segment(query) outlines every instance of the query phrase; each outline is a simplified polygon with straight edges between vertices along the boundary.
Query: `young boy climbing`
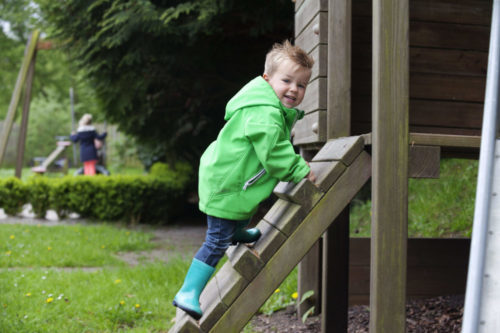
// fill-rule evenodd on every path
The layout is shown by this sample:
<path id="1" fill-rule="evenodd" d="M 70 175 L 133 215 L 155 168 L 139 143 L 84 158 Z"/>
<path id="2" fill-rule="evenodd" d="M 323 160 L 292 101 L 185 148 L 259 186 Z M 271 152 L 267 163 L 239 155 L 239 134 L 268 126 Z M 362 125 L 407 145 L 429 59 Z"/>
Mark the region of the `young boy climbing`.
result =
<path id="1" fill-rule="evenodd" d="M 173 300 L 173 305 L 183 310 L 197 320 L 202 317 L 199 301 L 199 297 L 219 261 L 231 244 L 256 242 L 262 234 L 257 228 L 245 229 L 260 202 L 269 196 L 279 181 L 291 181 L 297 183 L 305 177 L 314 182 L 315 176 L 304 159 L 294 151 L 290 138 L 291 129 L 297 120 L 303 117 L 303 112 L 295 109 L 303 99 L 310 76 L 314 60 L 301 49 L 287 42 L 275 44 L 266 56 L 264 74 L 248 82 L 227 104 L 225 116 L 226 123 L 215 141 L 209 145 L 200 160 L 199 177 L 199 209 L 206 214 L 208 227 L 205 240 L 193 259 L 182 286 Z"/>

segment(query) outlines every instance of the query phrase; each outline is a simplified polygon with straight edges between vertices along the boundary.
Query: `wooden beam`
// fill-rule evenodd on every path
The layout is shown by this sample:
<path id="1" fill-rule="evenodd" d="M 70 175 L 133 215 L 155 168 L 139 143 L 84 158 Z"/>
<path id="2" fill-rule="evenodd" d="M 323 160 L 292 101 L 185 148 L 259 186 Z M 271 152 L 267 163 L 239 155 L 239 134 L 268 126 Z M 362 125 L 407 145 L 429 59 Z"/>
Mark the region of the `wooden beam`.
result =
<path id="1" fill-rule="evenodd" d="M 410 133 L 409 144 L 414 145 L 434 146 L 447 147 L 472 148 L 479 148 L 480 146 L 481 136 L 463 135 L 442 134 L 422 133 Z M 368 133 L 360 136 L 363 138 L 365 145 L 372 145 L 372 133 Z"/>
<path id="2" fill-rule="evenodd" d="M 372 89 L 373 135 L 372 154 L 373 158 L 372 171 L 372 225 L 370 303 L 370 333 L 405 332 L 406 315 L 405 311 L 406 291 L 406 261 L 408 205 L 408 157 L 409 135 L 408 124 L 409 114 L 408 110 L 409 96 L 409 0 L 374 0 L 373 5 L 373 82 Z"/>
<path id="3" fill-rule="evenodd" d="M 2 163 L 6 148 L 8 140 L 14 119 L 16 110 L 21 96 L 22 89 L 24 85 L 27 75 L 29 66 L 34 55 L 39 35 L 39 31 L 35 30 L 32 34 L 27 43 L 22 64 L 16 83 L 7 114 L 5 119 L 3 128 L 0 134 L 0 165 Z"/>
<path id="4" fill-rule="evenodd" d="M 327 79 L 328 85 L 327 110 L 327 139 L 337 138 L 350 135 L 351 107 L 351 21 L 351 0 L 329 0 L 328 22 L 328 75 Z"/>
<path id="5" fill-rule="evenodd" d="M 31 95 L 34 76 L 35 71 L 36 57 L 36 52 L 34 52 L 28 71 L 26 85 L 24 95 L 24 99 L 22 117 L 20 130 L 18 140 L 17 152 L 16 165 L 15 176 L 20 179 L 22 175 L 22 170 L 24 157 L 25 145 L 27 133 Z"/>

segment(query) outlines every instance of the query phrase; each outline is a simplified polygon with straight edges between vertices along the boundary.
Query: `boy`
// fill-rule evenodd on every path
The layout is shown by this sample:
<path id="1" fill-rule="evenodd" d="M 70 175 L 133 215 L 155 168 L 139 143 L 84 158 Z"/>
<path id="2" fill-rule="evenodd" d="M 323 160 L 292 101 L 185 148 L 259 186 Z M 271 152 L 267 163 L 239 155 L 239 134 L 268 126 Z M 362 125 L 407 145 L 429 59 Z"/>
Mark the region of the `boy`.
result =
<path id="1" fill-rule="evenodd" d="M 290 139 L 290 132 L 296 120 L 303 118 L 303 112 L 293 108 L 301 103 L 309 80 L 314 60 L 301 49 L 286 41 L 282 44 L 275 44 L 266 57 L 264 74 L 252 80 L 239 91 L 227 104 L 225 117 L 226 123 L 216 139 L 207 149 L 201 158 L 199 172 L 199 209 L 207 215 L 208 228 L 205 241 L 195 256 L 188 271 L 183 285 L 172 303 L 196 319 L 201 318 L 202 314 L 199 303 L 199 297 L 219 261 L 230 244 L 255 242 L 262 236 L 258 228 L 244 229 L 257 209 L 259 203 L 271 194 L 278 181 L 292 181 L 296 183 L 305 177 L 314 182 L 315 177 L 305 160 L 294 152 Z"/>

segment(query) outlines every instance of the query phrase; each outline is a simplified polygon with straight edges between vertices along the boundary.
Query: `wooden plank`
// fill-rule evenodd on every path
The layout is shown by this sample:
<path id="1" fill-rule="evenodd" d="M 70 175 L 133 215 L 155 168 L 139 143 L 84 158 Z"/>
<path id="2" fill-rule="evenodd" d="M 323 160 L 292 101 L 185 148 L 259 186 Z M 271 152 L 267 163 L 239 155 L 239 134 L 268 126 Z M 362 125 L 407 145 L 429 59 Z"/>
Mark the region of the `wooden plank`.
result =
<path id="1" fill-rule="evenodd" d="M 327 118 L 326 110 L 319 110 L 314 112 L 306 114 L 304 118 L 298 121 L 294 127 L 293 132 L 293 145 L 304 145 L 322 143 L 326 142 L 326 116 Z"/>
<path id="2" fill-rule="evenodd" d="M 429 145 L 441 146 L 448 147 L 467 147 L 476 148 L 480 147 L 480 136 L 474 136 L 452 135 L 433 134 L 421 133 L 410 133 L 410 144 Z"/>
<path id="3" fill-rule="evenodd" d="M 406 320 L 405 305 L 406 277 L 406 263 L 408 207 L 408 136 L 409 66 L 409 0 L 376 0 L 373 4 L 373 100 L 372 104 L 373 112 L 372 152 L 373 160 L 372 199 L 372 224 L 370 306 L 370 332 L 404 332 Z"/>
<path id="4" fill-rule="evenodd" d="M 308 25 L 298 36 L 296 34 L 295 45 L 299 46 L 303 49 L 308 53 L 309 53 L 320 44 L 327 44 L 328 14 L 325 12 L 320 12 Z"/>
<path id="5" fill-rule="evenodd" d="M 369 155 L 363 152 L 357 159 L 346 171 L 309 214 L 268 263 L 256 276 L 242 293 L 235 301 L 217 324 L 212 328 L 211 332 L 231 332 L 240 330 L 265 301 L 274 291 L 317 240 L 335 218 L 343 209 L 369 178 L 371 170 L 371 160 Z"/>
<path id="6" fill-rule="evenodd" d="M 284 235 L 289 236 L 296 228 L 301 222 L 306 215 L 307 212 L 299 205 L 282 199 L 277 199 L 279 200 L 275 203 L 264 217 L 264 220 L 268 222 L 282 232 Z"/>
<path id="7" fill-rule="evenodd" d="M 296 0 L 294 1 L 295 3 L 295 12 L 297 12 L 301 8 L 305 1 L 306 0 Z"/>
<path id="8" fill-rule="evenodd" d="M 491 22 L 492 5 L 490 0 L 412 0 L 410 3 L 410 20 L 426 21 L 447 23 L 468 24 L 489 26 Z M 372 16 L 371 1 L 367 0 L 358 0 L 353 3 L 353 16 Z"/>
<path id="9" fill-rule="evenodd" d="M 484 100 L 485 84 L 485 77 L 481 76 L 468 76 L 420 73 L 412 73 L 410 76 L 410 98 L 415 99 L 442 100 L 446 100 L 468 102 L 475 102 L 482 103 Z M 371 87 L 369 81 L 370 73 L 355 70 L 353 73 L 353 96 L 369 96 Z"/>
<path id="10" fill-rule="evenodd" d="M 464 294 L 470 244 L 470 239 L 447 239 L 409 238 L 408 242 L 407 281 L 407 295 L 409 299 L 438 296 Z M 369 304 L 370 259 L 370 238 L 351 238 L 350 243 L 349 274 L 349 304 Z"/>
<path id="11" fill-rule="evenodd" d="M 349 216 L 350 206 L 347 205 L 332 225 L 324 235 L 323 238 L 324 249 L 323 247 L 322 294 L 321 329 L 323 333 L 343 332 L 347 332 L 348 324 L 348 296 L 349 274 Z"/>
<path id="12" fill-rule="evenodd" d="M 249 281 L 261 270 L 264 264 L 253 250 L 249 249 L 245 244 L 240 244 L 236 246 L 229 248 L 226 253 L 233 268 L 244 278 Z"/>
<path id="13" fill-rule="evenodd" d="M 0 136 L 0 166 L 3 160 L 8 140 L 14 119 L 16 111 L 21 95 L 22 89 L 24 85 L 32 59 L 36 51 L 36 45 L 40 32 L 36 29 L 30 37 L 28 41 L 25 49 L 23 61 L 19 72 L 14 90 L 10 102 L 6 117 L 3 123 L 3 127 Z"/>
<path id="14" fill-rule="evenodd" d="M 328 67 L 327 124 L 327 139 L 331 139 L 350 135 L 351 111 L 351 21 L 351 0 L 330 0 L 329 5 L 328 18 L 330 23 L 328 29 Z"/>
<path id="15" fill-rule="evenodd" d="M 310 55 L 315 61 L 315 62 L 311 71 L 311 75 L 310 82 L 320 77 L 326 77 L 327 75 L 328 60 L 327 57 L 328 53 L 328 49 L 327 45 L 321 44 L 316 48 L 311 51 Z"/>
<path id="16" fill-rule="evenodd" d="M 411 99 L 409 108 L 410 112 L 410 126 L 429 126 L 438 127 L 461 128 L 479 129 L 482 127 L 483 103 L 469 102 L 443 101 L 423 100 Z M 372 117 L 370 108 L 371 98 L 357 98 L 353 103 L 353 123 L 360 122 L 371 122 Z"/>
<path id="17" fill-rule="evenodd" d="M 363 151 L 364 147 L 364 142 L 361 136 L 351 136 L 349 137 L 344 137 L 328 141 L 318 153 L 314 157 L 312 161 L 314 162 L 327 161 L 340 161 L 347 166 L 351 164 L 358 155 Z"/>
<path id="18" fill-rule="evenodd" d="M 194 319 L 188 315 L 183 311 L 179 309 L 177 309 L 176 314 L 176 322 L 173 327 L 169 330 L 169 333 L 202 333 L 202 332 L 197 323 L 195 319 Z"/>
<path id="19" fill-rule="evenodd" d="M 27 75 L 26 84 L 24 95 L 24 99 L 22 115 L 20 130 L 18 138 L 17 153 L 15 175 L 17 178 L 21 179 L 22 173 L 22 169 L 24 160 L 24 156 L 25 146 L 28 124 L 32 88 L 35 70 L 36 58 L 36 52 L 34 52 L 29 67 Z"/>
<path id="20" fill-rule="evenodd" d="M 226 262 L 218 272 L 215 276 L 215 279 L 220 295 L 221 302 L 228 308 L 239 295 L 244 288 L 248 285 L 248 281 L 243 278 L 232 266 L 230 262 Z"/>
<path id="21" fill-rule="evenodd" d="M 212 278 L 207 285 L 200 296 L 200 307 L 202 311 L 203 315 L 199 321 L 199 325 L 202 331 L 208 331 L 220 318 L 227 309 L 227 307 L 221 300 L 219 290 L 216 279 Z"/>
<path id="22" fill-rule="evenodd" d="M 306 0 L 304 5 L 296 12 L 295 17 L 295 35 L 300 34 L 304 29 L 311 21 L 320 11 L 324 12 L 328 11 L 328 0 Z"/>
<path id="23" fill-rule="evenodd" d="M 412 21 L 410 24 L 410 46 L 415 47 L 438 48 L 447 49 L 466 50 L 481 51 L 488 52 L 489 44 L 489 26 L 454 24 L 436 22 Z M 355 44 L 371 44 L 372 39 L 371 28 L 371 18 L 361 17 L 352 17 L 352 27 L 353 49 Z"/>
<path id="24" fill-rule="evenodd" d="M 455 75 L 478 76 L 485 76 L 486 74 L 488 53 L 483 51 L 459 50 L 436 48 L 432 48 L 410 47 L 410 72 L 417 73 L 451 74 Z M 352 67 L 357 70 L 371 70 L 371 54 L 363 51 L 372 46 L 370 45 L 354 44 L 353 49 L 353 54 Z"/>
<path id="25" fill-rule="evenodd" d="M 344 171 L 345 171 L 346 167 L 342 162 L 338 161 L 333 162 L 329 161 L 327 162 L 310 162 L 309 164 L 312 171 L 315 174 L 317 178 L 315 185 L 319 187 L 322 191 L 326 192 Z"/>
<path id="26" fill-rule="evenodd" d="M 415 178 L 439 178 L 440 172 L 440 147 L 436 146 L 428 146 L 410 145 L 409 150 L 408 173 L 408 177 Z"/>
<path id="27" fill-rule="evenodd" d="M 297 107 L 302 110 L 308 113 L 318 110 L 327 108 L 327 79 L 320 77 L 315 80 L 309 83 L 305 94 L 302 103 Z"/>
<path id="28" fill-rule="evenodd" d="M 255 243 L 254 248 L 260 258 L 264 264 L 269 260 L 276 251 L 286 240 L 286 236 L 280 231 L 268 222 L 264 220 L 261 220 L 256 227 L 261 231 L 262 235 L 260 239 Z"/>
<path id="29" fill-rule="evenodd" d="M 324 194 L 317 186 L 307 179 L 303 179 L 297 184 L 290 182 L 279 182 L 275 188 L 273 193 L 281 199 L 290 201 L 300 205 L 304 209 L 307 211 L 311 209 L 320 199 Z"/>

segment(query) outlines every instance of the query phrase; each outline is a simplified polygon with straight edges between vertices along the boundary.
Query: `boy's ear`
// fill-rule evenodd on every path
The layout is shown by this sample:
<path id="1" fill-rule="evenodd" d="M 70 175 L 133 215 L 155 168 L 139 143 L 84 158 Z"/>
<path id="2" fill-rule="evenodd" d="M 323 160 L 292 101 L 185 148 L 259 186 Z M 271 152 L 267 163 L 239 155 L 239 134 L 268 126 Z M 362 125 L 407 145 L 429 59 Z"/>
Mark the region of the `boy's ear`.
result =
<path id="1" fill-rule="evenodd" d="M 261 76 L 263 77 L 265 81 L 269 81 L 269 76 L 265 73 Z"/>

